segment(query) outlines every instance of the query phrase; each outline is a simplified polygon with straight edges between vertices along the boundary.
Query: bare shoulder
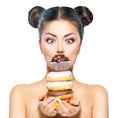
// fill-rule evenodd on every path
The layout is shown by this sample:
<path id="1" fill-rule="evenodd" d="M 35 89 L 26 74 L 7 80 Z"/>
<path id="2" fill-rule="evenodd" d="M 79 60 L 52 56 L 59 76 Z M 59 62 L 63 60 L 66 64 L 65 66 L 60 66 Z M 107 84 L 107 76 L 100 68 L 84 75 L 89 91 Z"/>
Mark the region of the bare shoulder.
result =
<path id="1" fill-rule="evenodd" d="M 109 96 L 108 95 L 107 89 L 103 86 L 99 85 L 94 85 L 82 83 L 78 83 L 75 87 L 77 87 L 77 89 L 82 90 L 84 92 L 86 92 L 86 94 L 90 94 L 94 97 L 98 97 L 98 94 L 100 97 L 100 95 L 105 97 Z"/>
<path id="2" fill-rule="evenodd" d="M 23 90 L 24 90 L 24 87 L 25 89 L 27 85 L 25 84 L 18 84 L 20 85 L 16 85 L 11 89 L 11 93 L 15 93 L 19 91 L 19 92 Z"/>
<path id="3" fill-rule="evenodd" d="M 17 98 L 17 101 L 22 101 L 22 103 L 26 102 L 26 99 L 28 102 L 28 98 L 30 101 L 32 98 L 36 98 L 40 96 L 41 94 L 45 94 L 46 93 L 46 89 L 44 88 L 47 88 L 43 85 L 45 85 L 45 82 L 40 81 L 38 82 L 37 82 L 29 84 L 22 84 L 14 86 L 11 90 L 10 95 L 10 101 L 15 99 L 16 100 Z M 35 96 L 30 98 L 29 97 L 29 96 Z"/>
<path id="4" fill-rule="evenodd" d="M 26 91 L 28 87 L 28 85 L 22 84 L 20 85 L 16 85 L 11 89 L 9 98 L 10 104 L 10 106 L 17 105 L 20 103 L 20 107 L 21 105 L 23 108 L 25 99 L 25 93 L 28 93 Z"/>
<path id="5" fill-rule="evenodd" d="M 16 118 L 25 117 L 25 106 L 24 99 L 23 95 L 24 97 L 24 93 L 26 86 L 27 85 L 17 85 L 13 87 L 10 93 L 9 104 L 9 118 Z"/>
<path id="6" fill-rule="evenodd" d="M 93 118 L 95 117 L 96 118 L 108 118 L 109 116 L 109 112 L 108 108 L 109 110 L 108 105 L 108 92 L 106 88 L 102 86 L 98 85 L 94 85 L 90 88 L 92 88 L 93 94 L 93 101 L 94 99 L 93 106 Z"/>
<path id="7" fill-rule="evenodd" d="M 92 100 L 92 102 L 93 100 L 95 105 L 96 105 L 101 102 L 106 103 L 107 105 L 108 99 L 108 93 L 107 89 L 103 86 L 99 85 L 93 85 L 89 84 L 79 83 L 78 86 L 80 86 L 76 88 L 79 90 L 81 90 L 82 95 L 84 93 L 86 99 L 86 97 L 90 97 L 91 95 Z"/>
<path id="8" fill-rule="evenodd" d="M 38 83 L 37 82 L 35 83 L 27 84 L 23 84 L 15 85 L 11 90 L 10 94 L 10 98 L 14 97 L 17 98 L 18 96 L 18 99 L 24 99 L 24 101 L 27 97 L 28 96 L 35 94 L 36 94 L 35 90 L 36 92 L 38 88 Z M 41 86 L 41 85 L 40 84 L 40 86 Z"/>
<path id="9" fill-rule="evenodd" d="M 83 100 L 83 104 L 85 102 L 84 101 L 88 103 L 87 106 L 88 104 L 87 108 L 88 107 L 90 106 L 92 109 L 92 115 L 93 117 L 91 118 L 107 118 L 109 117 L 108 102 L 108 93 L 107 89 L 103 86 L 99 85 L 92 85 L 88 84 L 80 83 L 75 86 L 77 88 L 76 91 L 77 89 L 77 94 L 79 93 L 81 101 L 81 104 Z M 82 105 L 84 106 L 84 104 Z"/>
<path id="10" fill-rule="evenodd" d="M 106 98 L 107 100 L 108 96 L 108 91 L 107 90 L 104 86 L 98 85 L 91 85 L 91 87 L 94 97 L 94 98 L 98 99 L 97 98 L 101 99 L 99 98 L 103 99 L 101 98 L 105 99 Z"/>
<path id="11" fill-rule="evenodd" d="M 12 88 L 10 93 L 10 97 L 15 97 L 22 98 L 19 96 L 23 96 L 24 93 L 27 88 L 27 85 L 23 84 L 19 85 L 16 85 Z"/>

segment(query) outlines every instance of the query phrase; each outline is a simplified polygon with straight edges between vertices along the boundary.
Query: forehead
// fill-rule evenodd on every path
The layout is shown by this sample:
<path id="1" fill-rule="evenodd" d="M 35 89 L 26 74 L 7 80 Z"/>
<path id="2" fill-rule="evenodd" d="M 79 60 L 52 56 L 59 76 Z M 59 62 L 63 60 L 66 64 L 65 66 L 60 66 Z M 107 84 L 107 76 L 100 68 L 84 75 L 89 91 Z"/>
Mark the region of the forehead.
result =
<path id="1" fill-rule="evenodd" d="M 58 35 L 64 35 L 70 33 L 74 33 L 79 34 L 78 31 L 78 30 L 74 23 L 70 21 L 64 20 L 55 20 L 53 21 L 45 22 L 43 30 L 43 34 L 48 33 L 52 33 Z"/>

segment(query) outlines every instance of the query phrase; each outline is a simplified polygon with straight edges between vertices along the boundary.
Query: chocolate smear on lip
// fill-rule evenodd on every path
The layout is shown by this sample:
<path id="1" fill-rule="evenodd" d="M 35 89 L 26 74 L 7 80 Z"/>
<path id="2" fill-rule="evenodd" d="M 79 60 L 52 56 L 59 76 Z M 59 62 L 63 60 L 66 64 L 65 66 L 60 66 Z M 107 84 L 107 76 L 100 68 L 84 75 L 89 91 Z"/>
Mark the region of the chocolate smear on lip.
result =
<path id="1" fill-rule="evenodd" d="M 51 62 L 55 62 L 58 63 L 68 61 L 70 61 L 69 58 L 62 54 L 60 55 L 56 55 L 52 58 Z"/>

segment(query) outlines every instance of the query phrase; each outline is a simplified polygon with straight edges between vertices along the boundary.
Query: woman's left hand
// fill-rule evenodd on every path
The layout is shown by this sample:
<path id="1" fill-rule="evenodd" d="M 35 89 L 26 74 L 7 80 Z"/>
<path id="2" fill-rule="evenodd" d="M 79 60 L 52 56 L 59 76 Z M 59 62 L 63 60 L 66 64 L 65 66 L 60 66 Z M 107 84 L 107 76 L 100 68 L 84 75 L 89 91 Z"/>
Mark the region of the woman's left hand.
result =
<path id="1" fill-rule="evenodd" d="M 71 102 L 70 100 L 71 103 L 66 102 L 68 101 L 62 100 L 59 98 L 57 100 L 59 104 L 59 109 L 58 107 L 57 111 L 61 116 L 68 117 L 73 117 L 77 115 L 79 115 L 80 111 L 80 102 L 74 99 L 73 98 Z"/>

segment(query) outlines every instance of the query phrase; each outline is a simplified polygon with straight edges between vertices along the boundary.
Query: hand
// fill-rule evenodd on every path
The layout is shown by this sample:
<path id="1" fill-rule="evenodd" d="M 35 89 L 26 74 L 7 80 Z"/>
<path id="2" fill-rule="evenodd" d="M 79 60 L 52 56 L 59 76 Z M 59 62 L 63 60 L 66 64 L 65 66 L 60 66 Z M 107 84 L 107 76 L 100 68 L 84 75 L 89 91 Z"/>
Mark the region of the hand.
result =
<path id="1" fill-rule="evenodd" d="M 80 112 L 80 102 L 77 100 L 73 99 L 69 101 L 69 104 L 68 101 L 62 100 L 59 98 L 57 98 L 58 104 L 59 102 L 59 106 L 57 110 L 57 111 L 61 116 L 68 117 L 73 117 L 79 114 Z"/>
<path id="2" fill-rule="evenodd" d="M 53 97 L 46 98 L 48 97 L 44 98 L 43 100 L 41 99 L 39 103 L 39 104 L 38 108 L 39 106 L 39 111 L 45 115 L 46 116 L 53 116 L 51 117 L 56 116 L 57 113 L 55 103 L 56 103 L 56 99 Z"/>

